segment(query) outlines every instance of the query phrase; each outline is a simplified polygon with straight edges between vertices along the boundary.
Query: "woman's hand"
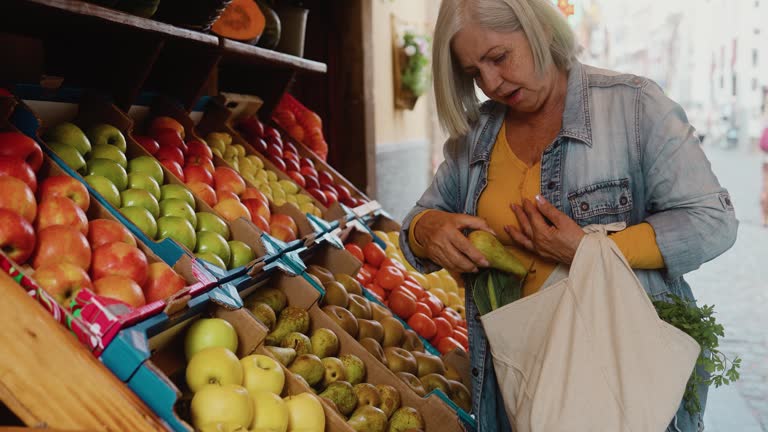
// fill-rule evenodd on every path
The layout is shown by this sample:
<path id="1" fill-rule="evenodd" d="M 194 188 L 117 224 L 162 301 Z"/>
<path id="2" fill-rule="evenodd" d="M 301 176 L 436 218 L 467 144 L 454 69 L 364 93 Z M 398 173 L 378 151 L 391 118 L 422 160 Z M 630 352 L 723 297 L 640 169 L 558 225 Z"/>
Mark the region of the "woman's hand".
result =
<path id="1" fill-rule="evenodd" d="M 478 267 L 487 267 L 489 264 L 481 252 L 477 250 L 462 232 L 463 229 L 483 230 L 494 233 L 483 219 L 469 215 L 452 213 L 436 210 L 430 210 L 419 219 L 414 229 L 415 240 L 425 249 L 428 258 L 447 270 L 460 273 L 477 272 Z"/>
<path id="2" fill-rule="evenodd" d="M 522 207 L 514 204 L 510 205 L 519 222 L 519 230 L 507 224 L 504 229 L 517 244 L 543 257 L 563 263 L 570 264 L 582 239 L 585 234 L 580 226 L 565 214 L 549 203 L 542 196 L 537 195 L 535 204 L 528 200 L 524 200 Z M 553 224 L 548 224 L 547 220 Z"/>

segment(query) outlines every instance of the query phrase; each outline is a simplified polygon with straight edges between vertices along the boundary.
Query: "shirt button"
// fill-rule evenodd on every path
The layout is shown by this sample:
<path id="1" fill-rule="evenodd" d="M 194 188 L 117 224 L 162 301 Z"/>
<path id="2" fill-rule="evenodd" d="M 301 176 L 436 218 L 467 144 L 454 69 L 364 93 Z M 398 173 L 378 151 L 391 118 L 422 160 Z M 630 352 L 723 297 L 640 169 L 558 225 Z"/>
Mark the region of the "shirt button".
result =
<path id="1" fill-rule="evenodd" d="M 473 368 L 472 370 L 472 374 L 475 378 L 476 377 L 479 375 L 479 370 L 477 368 Z"/>
<path id="2" fill-rule="evenodd" d="M 478 313 L 477 312 L 474 316 L 475 321 L 477 322 L 481 322 L 480 314 Z"/>
<path id="3" fill-rule="evenodd" d="M 580 205 L 580 209 L 583 211 L 588 211 L 590 207 L 588 203 L 586 202 L 582 202 Z"/>
<path id="4" fill-rule="evenodd" d="M 557 185 L 557 183 L 553 181 L 551 181 L 547 184 L 547 188 L 550 190 L 554 190 Z"/>
<path id="5" fill-rule="evenodd" d="M 628 202 L 628 200 L 626 196 L 621 196 L 619 201 L 620 205 L 626 205 Z"/>

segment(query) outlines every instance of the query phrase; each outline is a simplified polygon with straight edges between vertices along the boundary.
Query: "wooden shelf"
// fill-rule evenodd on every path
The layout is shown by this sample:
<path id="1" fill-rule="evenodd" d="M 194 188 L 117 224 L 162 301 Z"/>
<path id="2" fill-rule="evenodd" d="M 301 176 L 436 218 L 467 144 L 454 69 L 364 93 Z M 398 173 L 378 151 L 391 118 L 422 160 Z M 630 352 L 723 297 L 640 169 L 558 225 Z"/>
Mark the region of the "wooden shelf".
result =
<path id="1" fill-rule="evenodd" d="M 289 55 L 232 40 L 222 39 L 223 43 L 224 59 L 230 61 L 237 63 L 259 65 L 267 65 L 291 69 L 300 72 L 327 73 L 327 68 L 326 64 Z"/>

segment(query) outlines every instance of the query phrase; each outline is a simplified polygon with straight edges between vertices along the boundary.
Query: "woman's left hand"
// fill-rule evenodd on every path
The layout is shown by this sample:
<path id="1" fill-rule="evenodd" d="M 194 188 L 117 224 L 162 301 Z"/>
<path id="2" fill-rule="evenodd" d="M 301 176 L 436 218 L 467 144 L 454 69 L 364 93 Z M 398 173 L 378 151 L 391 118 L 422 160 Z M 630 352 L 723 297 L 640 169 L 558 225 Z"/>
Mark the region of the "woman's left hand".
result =
<path id="1" fill-rule="evenodd" d="M 543 257 L 563 263 L 570 264 L 585 233 L 578 224 L 544 199 L 541 195 L 537 195 L 535 204 L 525 198 L 522 207 L 514 204 L 510 205 L 519 223 L 519 230 L 507 224 L 504 229 L 517 244 Z M 548 219 L 551 225 L 547 223 Z"/>

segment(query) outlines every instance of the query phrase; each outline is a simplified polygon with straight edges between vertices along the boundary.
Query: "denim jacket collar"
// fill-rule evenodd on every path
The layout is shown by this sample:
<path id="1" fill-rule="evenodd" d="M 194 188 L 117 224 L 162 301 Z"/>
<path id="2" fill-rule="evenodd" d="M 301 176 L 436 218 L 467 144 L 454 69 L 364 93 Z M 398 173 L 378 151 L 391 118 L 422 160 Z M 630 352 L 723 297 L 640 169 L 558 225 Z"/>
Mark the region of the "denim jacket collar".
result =
<path id="1" fill-rule="evenodd" d="M 583 66 L 580 62 L 574 60 L 568 74 L 567 89 L 562 128 L 558 136 L 571 138 L 582 142 L 591 147 L 592 143 L 592 133 L 589 109 L 589 89 L 588 78 Z M 483 125 L 473 143 L 474 150 L 470 161 L 472 164 L 482 161 L 488 161 L 490 157 L 490 151 L 503 122 L 507 106 L 488 99 L 481 107 L 479 123 Z"/>

